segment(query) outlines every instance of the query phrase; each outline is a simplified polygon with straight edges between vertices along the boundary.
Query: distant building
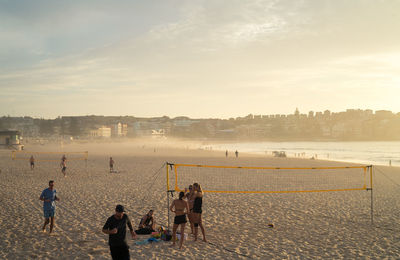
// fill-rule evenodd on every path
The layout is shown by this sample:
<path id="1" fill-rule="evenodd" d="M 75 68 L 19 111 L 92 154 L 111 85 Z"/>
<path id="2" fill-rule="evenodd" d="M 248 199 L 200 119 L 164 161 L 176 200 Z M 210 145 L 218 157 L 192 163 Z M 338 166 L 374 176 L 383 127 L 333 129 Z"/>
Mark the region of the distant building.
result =
<path id="1" fill-rule="evenodd" d="M 111 136 L 111 128 L 109 127 L 103 126 L 97 129 L 97 137 L 110 138 Z"/>
<path id="2" fill-rule="evenodd" d="M 5 131 L 0 131 L 0 148 L 10 149 L 17 150 L 21 150 L 23 149 L 23 145 L 20 143 L 21 135 L 19 131 L 16 131 L 9 130 Z"/>

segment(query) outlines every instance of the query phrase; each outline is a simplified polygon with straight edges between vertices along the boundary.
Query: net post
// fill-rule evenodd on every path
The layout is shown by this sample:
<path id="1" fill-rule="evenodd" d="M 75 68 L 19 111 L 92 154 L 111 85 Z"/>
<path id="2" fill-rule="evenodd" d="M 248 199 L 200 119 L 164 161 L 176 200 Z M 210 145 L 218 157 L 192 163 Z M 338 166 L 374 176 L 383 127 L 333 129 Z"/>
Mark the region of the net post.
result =
<path id="1" fill-rule="evenodd" d="M 370 187 L 366 189 L 370 191 L 371 191 L 371 196 L 370 200 L 371 202 L 370 207 L 370 211 L 371 217 L 370 215 L 371 221 L 371 225 L 375 224 L 374 223 L 373 216 L 373 165 L 369 165 L 371 166 L 366 166 L 369 168 L 370 178 Z"/>
<path id="2" fill-rule="evenodd" d="M 170 163 L 166 162 L 166 173 L 167 183 L 166 181 L 167 187 L 167 193 L 166 191 L 167 199 L 167 209 L 168 219 L 168 223 L 167 226 L 169 231 L 170 229 L 170 220 L 169 203 L 169 171 L 168 166 L 169 168 L 169 164 Z"/>

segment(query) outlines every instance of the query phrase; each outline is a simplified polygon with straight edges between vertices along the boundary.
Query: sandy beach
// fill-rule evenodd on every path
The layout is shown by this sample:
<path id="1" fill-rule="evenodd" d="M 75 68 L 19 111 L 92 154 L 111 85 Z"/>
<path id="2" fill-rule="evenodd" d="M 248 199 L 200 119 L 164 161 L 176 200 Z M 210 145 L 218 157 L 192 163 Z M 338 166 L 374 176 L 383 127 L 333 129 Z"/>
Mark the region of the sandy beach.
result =
<path id="1" fill-rule="evenodd" d="M 112 216 L 116 204 L 123 204 L 136 229 L 141 216 L 151 209 L 155 210 L 155 218 L 158 224 L 167 225 L 165 168 L 161 166 L 166 162 L 197 164 L 249 166 L 300 167 L 336 166 L 353 165 L 338 162 L 291 158 L 278 158 L 240 154 L 239 158 L 227 157 L 222 152 L 161 147 L 146 147 L 111 144 L 81 144 L 64 146 L 64 151 L 89 151 L 87 166 L 84 161 L 69 161 L 66 179 L 59 170 L 59 162 L 37 162 L 35 170 L 30 171 L 28 161 L 12 161 L 9 151 L 0 151 L 0 202 L 1 210 L 0 259 L 110 259 L 108 236 L 100 232 L 108 216 Z M 400 168 L 377 166 L 374 171 L 374 225 L 370 223 L 370 191 L 277 194 L 225 194 L 205 193 L 203 205 L 203 219 L 209 244 L 200 240 L 195 243 L 190 235 L 182 250 L 169 248 L 170 242 L 161 242 L 136 246 L 136 241 L 144 240 L 150 236 L 141 236 L 135 241 L 127 237 L 132 259 L 278 259 L 309 259 L 400 258 Z M 56 189 L 61 201 L 57 203 L 55 235 L 51 236 L 39 231 L 43 221 L 42 202 L 38 199 L 42 190 L 48 187 L 48 180 L 54 180 Z M 35 147 L 27 145 L 26 150 L 57 151 L 61 149 L 50 146 Z M 108 158 L 113 155 L 118 173 L 109 174 Z M 267 223 L 273 223 L 275 228 L 268 228 Z M 235 180 L 227 178 L 227 184 Z M 188 224 L 185 232 L 190 231 Z"/>

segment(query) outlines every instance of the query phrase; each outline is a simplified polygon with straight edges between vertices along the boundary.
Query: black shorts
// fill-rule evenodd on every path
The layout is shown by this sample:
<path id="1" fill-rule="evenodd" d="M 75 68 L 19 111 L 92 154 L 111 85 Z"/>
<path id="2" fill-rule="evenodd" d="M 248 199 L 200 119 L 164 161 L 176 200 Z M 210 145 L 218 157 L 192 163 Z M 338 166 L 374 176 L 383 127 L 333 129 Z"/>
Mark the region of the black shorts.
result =
<path id="1" fill-rule="evenodd" d="M 34 162 L 31 162 L 30 165 L 33 166 L 34 164 Z"/>
<path id="2" fill-rule="evenodd" d="M 187 223 L 186 216 L 187 215 L 182 215 L 178 216 L 175 216 L 174 220 L 174 224 L 180 225 L 179 224 Z"/>
<path id="3" fill-rule="evenodd" d="M 200 208 L 201 209 L 193 208 L 193 213 L 197 213 L 201 214 L 202 213 L 202 209 Z"/>
<path id="4" fill-rule="evenodd" d="M 113 260 L 128 260 L 130 259 L 129 246 L 125 245 L 121 246 L 110 246 L 110 250 L 111 254 Z"/>
<path id="5" fill-rule="evenodd" d="M 66 169 L 66 167 L 64 167 L 63 166 L 62 171 L 65 171 Z"/>

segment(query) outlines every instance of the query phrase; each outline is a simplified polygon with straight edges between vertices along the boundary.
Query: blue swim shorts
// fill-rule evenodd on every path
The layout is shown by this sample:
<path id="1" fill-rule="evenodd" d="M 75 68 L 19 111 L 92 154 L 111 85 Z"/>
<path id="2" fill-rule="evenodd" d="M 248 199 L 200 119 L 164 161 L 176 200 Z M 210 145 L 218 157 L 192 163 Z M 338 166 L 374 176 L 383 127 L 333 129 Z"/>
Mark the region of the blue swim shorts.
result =
<path id="1" fill-rule="evenodd" d="M 56 216 L 55 215 L 55 209 L 51 209 L 49 210 L 44 210 L 44 218 L 48 218 Z"/>

